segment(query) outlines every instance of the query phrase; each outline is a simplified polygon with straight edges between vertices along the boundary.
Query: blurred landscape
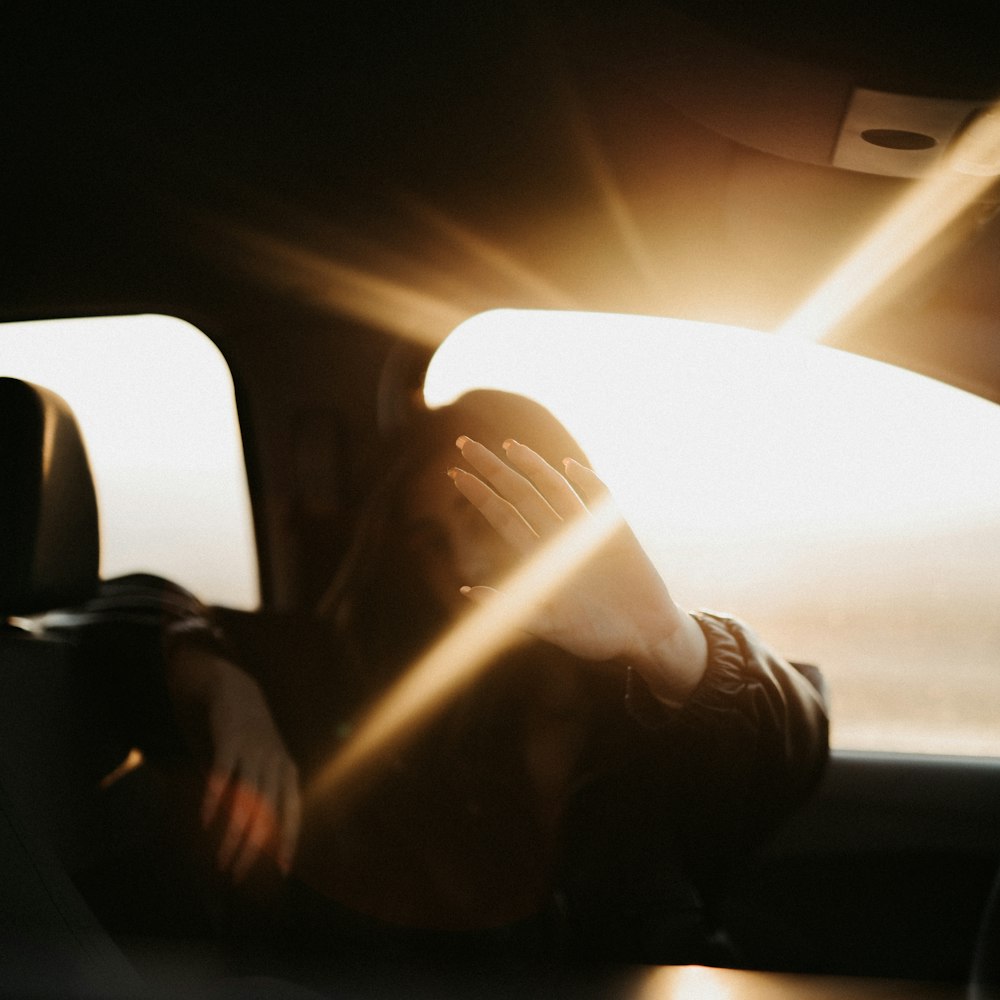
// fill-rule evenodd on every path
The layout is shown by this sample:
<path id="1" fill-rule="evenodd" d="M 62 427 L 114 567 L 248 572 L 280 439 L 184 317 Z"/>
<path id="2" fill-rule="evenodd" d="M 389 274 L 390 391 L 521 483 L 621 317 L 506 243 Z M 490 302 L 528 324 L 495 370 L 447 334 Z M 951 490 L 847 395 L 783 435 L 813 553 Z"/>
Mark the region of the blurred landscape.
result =
<path id="1" fill-rule="evenodd" d="M 820 665 L 829 685 L 832 710 L 832 740 L 836 747 L 904 752 L 1000 755 L 1000 574 L 996 571 L 1000 546 L 1000 518 L 958 529 L 924 532 L 868 541 L 749 544 L 728 553 L 737 569 L 726 568 L 724 552 L 711 564 L 680 547 L 657 554 L 667 581 L 677 581 L 675 597 L 688 607 L 707 606 L 741 616 L 783 656 Z"/>

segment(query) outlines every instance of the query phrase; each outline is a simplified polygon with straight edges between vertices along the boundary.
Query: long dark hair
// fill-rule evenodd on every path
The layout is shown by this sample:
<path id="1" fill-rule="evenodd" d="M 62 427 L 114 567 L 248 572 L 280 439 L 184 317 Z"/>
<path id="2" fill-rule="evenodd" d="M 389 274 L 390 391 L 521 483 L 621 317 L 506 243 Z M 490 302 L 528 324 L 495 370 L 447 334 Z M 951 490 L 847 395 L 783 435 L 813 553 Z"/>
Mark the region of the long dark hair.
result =
<path id="1" fill-rule="evenodd" d="M 344 564 L 321 601 L 320 614 L 332 617 L 349 647 L 354 649 L 361 669 L 370 683 L 381 686 L 431 641 L 449 617 L 428 591 L 420 567 L 402 539 L 403 513 L 410 482 L 450 447 L 459 434 L 467 434 L 502 456 L 501 443 L 510 436 L 528 445 L 558 469 L 566 456 L 587 464 L 582 449 L 565 428 L 547 409 L 527 397 L 495 390 L 473 390 L 439 410 L 416 406 L 409 420 L 385 440 L 378 454 L 374 456 L 371 497 Z M 457 464 L 461 457 L 456 448 L 453 461 Z M 442 477 L 448 467 L 442 463 Z"/>
<path id="2" fill-rule="evenodd" d="M 576 761 L 598 702 L 576 660 L 555 646 L 540 643 L 525 643 L 499 655 L 384 753 L 387 764 L 369 772 L 370 781 L 345 815 L 343 797 L 337 794 L 312 801 L 298 869 L 302 875 L 339 901 L 392 924 L 469 929 L 497 926 L 541 910 L 548 897 L 556 841 L 549 818 L 579 772 Z M 502 455 L 501 442 L 511 436 L 531 446 L 556 468 L 565 456 L 586 462 L 579 445 L 547 410 L 525 397 L 479 389 L 436 411 L 422 408 L 383 445 L 373 464 L 371 499 L 350 554 L 319 610 L 333 617 L 347 658 L 337 661 L 339 703 L 359 697 L 348 709 L 361 719 L 450 621 L 450 612 L 436 604 L 412 547 L 403 542 L 403 514 L 410 484 L 434 462 L 441 461 L 442 482 L 449 462 L 458 464 L 458 449 L 447 450 L 464 433 Z M 565 788 L 542 787 L 536 773 L 540 754 L 555 754 L 557 767 L 566 760 Z M 540 737 L 554 719 L 555 744 Z"/>

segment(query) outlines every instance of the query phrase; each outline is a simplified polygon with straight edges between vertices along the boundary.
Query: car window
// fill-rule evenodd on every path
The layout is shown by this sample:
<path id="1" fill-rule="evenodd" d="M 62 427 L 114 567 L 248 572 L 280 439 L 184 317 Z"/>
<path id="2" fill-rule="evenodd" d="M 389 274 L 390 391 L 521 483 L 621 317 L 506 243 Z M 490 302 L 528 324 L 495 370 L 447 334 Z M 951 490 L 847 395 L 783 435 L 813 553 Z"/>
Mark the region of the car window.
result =
<path id="1" fill-rule="evenodd" d="M 186 322 L 165 316 L 143 315 L 0 324 L 0 374 L 22 378 L 54 390 L 70 404 L 84 433 L 98 494 L 101 529 L 101 572 L 105 578 L 132 571 L 150 571 L 172 578 L 210 602 L 251 609 L 259 604 L 259 585 L 250 506 L 232 379 L 222 355 L 206 336 Z"/>
<path id="2" fill-rule="evenodd" d="M 426 375 L 425 394 L 432 405 L 443 404 L 469 387 L 490 387 L 524 392 L 550 408 L 575 433 L 682 604 L 736 612 L 786 656 L 821 666 L 831 688 L 834 747 L 872 750 L 989 755 L 1000 754 L 1000 577 L 995 570 L 1000 531 L 1000 410 L 995 404 L 920 375 L 816 344 L 728 327 L 639 317 L 507 310 L 481 314 L 459 327 L 439 348 Z"/>

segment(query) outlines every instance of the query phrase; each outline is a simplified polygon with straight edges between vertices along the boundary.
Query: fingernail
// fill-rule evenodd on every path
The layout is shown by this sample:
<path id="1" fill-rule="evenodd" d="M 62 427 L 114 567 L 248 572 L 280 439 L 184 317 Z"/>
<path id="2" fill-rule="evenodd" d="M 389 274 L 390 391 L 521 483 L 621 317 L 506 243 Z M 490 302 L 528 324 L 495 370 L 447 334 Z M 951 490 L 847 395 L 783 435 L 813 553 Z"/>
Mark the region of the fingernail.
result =
<path id="1" fill-rule="evenodd" d="M 450 467 L 447 471 L 447 475 L 453 480 L 457 479 L 460 470 L 455 467 Z"/>
<path id="2" fill-rule="evenodd" d="M 471 587 L 466 585 L 459 587 L 460 594 L 466 595 L 471 592 Z"/>
<path id="3" fill-rule="evenodd" d="M 502 444 L 502 448 L 506 451 L 510 449 L 516 442 L 511 438 L 507 438 Z"/>
<path id="4" fill-rule="evenodd" d="M 457 438 L 455 444 L 459 449 L 463 449 L 470 439 L 466 435 L 462 435 Z"/>

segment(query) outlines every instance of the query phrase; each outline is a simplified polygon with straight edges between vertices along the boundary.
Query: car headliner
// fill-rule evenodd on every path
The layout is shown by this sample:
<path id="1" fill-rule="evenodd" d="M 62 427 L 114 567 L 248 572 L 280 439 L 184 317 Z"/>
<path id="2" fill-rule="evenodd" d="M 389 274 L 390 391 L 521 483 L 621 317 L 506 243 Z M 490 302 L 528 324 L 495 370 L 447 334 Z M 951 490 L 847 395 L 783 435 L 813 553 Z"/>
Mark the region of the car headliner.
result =
<path id="1" fill-rule="evenodd" d="M 7 143 L 4 156 L 1 319 L 159 311 L 188 319 L 219 343 L 234 370 L 247 434 L 259 436 L 250 469 L 273 485 L 282 475 L 275 431 L 293 397 L 303 413 L 334 410 L 342 431 L 371 425 L 381 383 L 404 388 L 418 377 L 429 351 L 462 319 L 496 305 L 663 314 L 774 330 L 863 237 L 912 180 L 836 168 L 816 160 L 817 136 L 830 132 L 853 87 L 986 102 L 1000 92 L 1000 69 L 990 45 L 1000 32 L 997 4 L 909 5 L 904 14 L 889 2 L 804 5 L 775 0 L 749 5 L 716 0 L 634 1 L 610 11 L 589 1 L 543 0 L 512 5 L 333 4 L 321 13 L 290 7 L 228 15 L 206 5 L 61 10 L 57 18 L 9 14 L 2 65 Z M 987 191 L 897 280 L 836 333 L 835 344 L 915 368 L 999 401 L 1000 229 L 994 192 Z M 785 73 L 803 85 L 775 94 L 765 84 Z"/>

